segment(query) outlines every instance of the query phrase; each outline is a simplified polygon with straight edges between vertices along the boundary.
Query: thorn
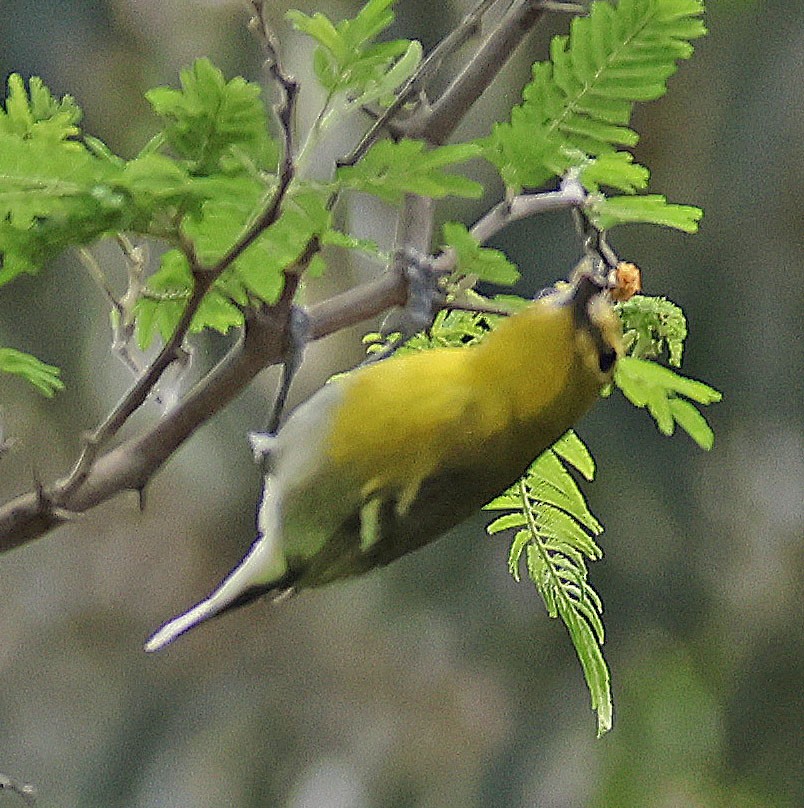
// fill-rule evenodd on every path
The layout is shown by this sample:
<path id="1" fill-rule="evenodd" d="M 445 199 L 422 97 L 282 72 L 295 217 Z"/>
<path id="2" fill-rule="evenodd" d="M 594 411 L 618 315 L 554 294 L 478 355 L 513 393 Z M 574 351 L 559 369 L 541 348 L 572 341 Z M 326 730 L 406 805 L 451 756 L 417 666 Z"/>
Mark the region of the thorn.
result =
<path id="1" fill-rule="evenodd" d="M 281 603 L 297 594 L 297 590 L 293 587 L 288 587 L 278 591 L 271 596 L 271 603 Z"/>
<path id="2" fill-rule="evenodd" d="M 309 316 L 303 308 L 294 305 L 291 306 L 286 333 L 286 342 L 284 355 L 282 379 L 268 424 L 266 432 L 269 436 L 277 433 L 284 408 L 293 379 L 302 362 L 306 345 L 309 339 L 310 321 Z"/>
<path id="3" fill-rule="evenodd" d="M 588 14 L 589 10 L 587 6 L 580 3 L 566 2 L 561 2 L 558 0 L 544 0 L 541 5 L 544 10 L 553 12 L 579 14 Z"/>
<path id="4" fill-rule="evenodd" d="M 69 522 L 74 521 L 82 514 L 68 509 L 55 506 L 51 506 L 49 509 L 49 514 L 56 518 L 61 522 Z"/>
<path id="5" fill-rule="evenodd" d="M 52 505 L 51 496 L 47 493 L 43 484 L 36 473 L 36 472 L 33 473 L 34 481 L 34 486 L 38 507 L 41 513 L 48 513 Z"/>

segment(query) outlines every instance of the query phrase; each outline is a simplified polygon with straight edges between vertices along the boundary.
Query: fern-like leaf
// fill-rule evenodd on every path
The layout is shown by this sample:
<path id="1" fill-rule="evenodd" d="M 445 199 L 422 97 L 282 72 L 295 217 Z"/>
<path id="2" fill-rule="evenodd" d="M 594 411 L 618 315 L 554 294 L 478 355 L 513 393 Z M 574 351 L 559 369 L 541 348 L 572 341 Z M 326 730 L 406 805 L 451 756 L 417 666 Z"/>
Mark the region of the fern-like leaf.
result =
<path id="1" fill-rule="evenodd" d="M 421 57 L 420 43 L 401 39 L 377 43 L 372 41 L 394 22 L 393 0 L 369 0 L 354 18 L 335 23 L 319 11 L 311 16 L 296 10 L 288 11 L 286 17 L 296 29 L 315 39 L 320 44 L 314 55 L 314 67 L 318 80 L 330 95 L 348 92 L 357 104 L 369 104 L 401 85 L 415 71 Z"/>
<path id="2" fill-rule="evenodd" d="M 484 188 L 476 181 L 445 171 L 446 167 L 475 158 L 480 155 L 480 149 L 474 144 L 451 144 L 434 148 L 428 150 L 422 141 L 407 139 L 398 141 L 382 140 L 375 144 L 360 162 L 353 166 L 341 166 L 336 173 L 336 180 L 342 187 L 373 194 L 393 204 L 401 201 L 406 193 L 413 193 L 434 198 L 442 198 L 449 195 L 473 198 L 480 198 Z"/>
<path id="3" fill-rule="evenodd" d="M 618 196 L 593 199 L 587 207 L 587 213 L 595 225 L 601 229 L 609 229 L 620 224 L 639 223 L 654 224 L 673 228 L 689 233 L 697 232 L 699 222 L 704 213 L 699 207 L 669 203 L 664 196 L 657 194 L 650 194 L 641 196 Z M 581 171 L 582 178 L 586 176 L 586 172 Z"/>
<path id="4" fill-rule="evenodd" d="M 622 357 L 617 364 L 614 380 L 616 385 L 631 403 L 638 407 L 647 409 L 662 434 L 672 435 L 677 423 L 702 448 L 708 450 L 712 448 L 714 440 L 713 432 L 706 420 L 691 402 L 706 405 L 722 400 L 722 393 L 699 381 L 685 377 L 656 363 L 632 357 Z"/>
<path id="5" fill-rule="evenodd" d="M 241 308 L 256 300 L 275 303 L 284 288 L 284 269 L 295 262 L 313 238 L 327 231 L 330 219 L 324 194 L 316 190 L 304 190 L 288 197 L 282 215 L 251 244 L 216 281 L 203 300 L 190 325 L 191 334 L 210 327 L 223 333 L 244 323 Z M 176 249 L 163 254 L 160 267 L 149 279 L 143 296 L 135 306 L 138 345 L 145 350 L 158 333 L 165 342 L 172 334 L 195 284 L 186 257 Z M 257 194 L 258 188 L 251 188 L 240 200 L 210 201 L 204 204 L 199 217 L 188 217 L 183 226 L 184 233 L 193 241 L 200 261 L 211 265 L 224 256 L 249 225 L 254 215 L 261 208 L 261 197 Z"/>
<path id="6" fill-rule="evenodd" d="M 508 260 L 507 256 L 500 250 L 481 246 L 464 224 L 456 222 L 446 222 L 442 228 L 445 246 L 455 250 L 457 261 L 456 271 L 462 276 L 474 276 L 477 280 L 500 285 L 513 285 L 519 280 L 520 274 L 516 266 Z"/>
<path id="7" fill-rule="evenodd" d="M 573 19 L 569 36 L 554 37 L 548 62 L 537 62 L 533 68 L 532 81 L 524 88 L 523 103 L 512 111 L 511 123 L 497 124 L 488 143 L 487 157 L 498 166 L 507 184 L 516 189 L 526 186 L 539 186 L 551 178 L 591 159 L 636 144 L 639 135 L 628 127 L 634 102 L 654 100 L 665 93 L 667 79 L 675 72 L 677 60 L 689 58 L 692 53 L 691 39 L 704 35 L 705 29 L 699 17 L 704 10 L 701 0 L 622 0 L 615 6 L 607 2 L 593 2 L 588 16 Z M 611 183 L 622 188 L 621 164 Z M 599 172 L 594 182 L 610 184 L 604 172 Z"/>
<path id="8" fill-rule="evenodd" d="M 220 167 L 231 169 L 246 161 L 259 169 L 271 169 L 275 167 L 278 151 L 268 134 L 268 126 L 265 108 L 260 99 L 261 87 L 240 77 L 227 81 L 220 70 L 206 58 L 195 60 L 192 66 L 181 71 L 181 90 L 165 87 L 157 87 L 146 92 L 146 97 L 159 117 L 165 121 L 164 137 L 178 155 L 188 161 L 194 174 L 207 174 Z"/>
<path id="9" fill-rule="evenodd" d="M 67 95 L 57 101 L 39 77 L 35 76 L 30 78 L 27 92 L 22 77 L 15 73 L 9 76 L 7 84 L 7 96 L 4 107 L 0 105 L 0 133 L 13 134 L 26 139 L 55 144 L 75 137 L 80 133 L 77 125 L 83 115 L 72 96 Z"/>
<path id="10" fill-rule="evenodd" d="M 587 562 L 599 559 L 603 553 L 594 538 L 602 532 L 602 527 L 589 509 L 582 494 L 566 466 L 570 465 L 590 480 L 594 474 L 594 463 L 586 447 L 574 432 L 569 432 L 534 462 L 524 477 L 516 485 L 487 505 L 485 509 L 506 511 L 486 527 L 491 535 L 510 529 L 516 530 L 509 553 L 509 571 L 519 581 L 521 561 L 524 557 L 528 574 L 540 594 L 551 617 L 560 617 L 566 626 L 581 664 L 597 717 L 599 736 L 611 729 L 612 709 L 608 669 L 600 649 L 605 637 L 601 618 L 602 602 L 588 581 Z"/>

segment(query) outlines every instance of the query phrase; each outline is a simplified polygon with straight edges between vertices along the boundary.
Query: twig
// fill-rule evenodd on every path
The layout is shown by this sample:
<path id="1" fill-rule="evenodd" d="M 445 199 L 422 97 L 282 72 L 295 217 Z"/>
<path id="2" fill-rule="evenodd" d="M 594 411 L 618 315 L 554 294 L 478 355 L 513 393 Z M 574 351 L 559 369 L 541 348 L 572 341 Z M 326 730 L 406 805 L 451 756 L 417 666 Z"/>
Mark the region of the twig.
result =
<path id="1" fill-rule="evenodd" d="M 545 213 L 581 207 L 587 198 L 587 192 L 576 179 L 572 178 L 564 182 L 558 191 L 518 195 L 495 206 L 471 228 L 471 233 L 482 245 L 504 228 L 516 221 Z"/>
<path id="2" fill-rule="evenodd" d="M 67 513 L 83 513 L 124 490 L 140 491 L 180 445 L 200 426 L 237 396 L 261 370 L 283 358 L 284 340 L 283 329 L 286 325 L 296 285 L 290 281 L 276 306 L 248 313 L 244 335 L 233 350 L 182 399 L 177 406 L 148 429 L 97 458 L 79 483 L 63 497 L 63 511 L 54 510 L 33 491 L 15 498 L 0 507 L 0 552 L 9 550 L 33 540 L 66 521 Z M 405 279 L 400 275 L 390 273 L 375 281 L 341 294 L 309 309 L 309 339 L 316 340 L 349 326 L 357 324 L 405 300 Z M 298 278 L 305 266 L 300 262 L 291 278 Z M 310 262 L 311 251 L 301 259 Z"/>
<path id="3" fill-rule="evenodd" d="M 283 68 L 280 59 L 279 50 L 273 33 L 264 16 L 264 2 L 252 0 L 251 5 L 255 15 L 252 22 L 252 27 L 257 30 L 263 41 L 267 56 L 267 67 L 271 77 L 281 89 L 281 99 L 274 107 L 274 111 L 279 122 L 283 141 L 282 157 L 278 174 L 278 184 L 272 200 L 247 230 L 220 260 L 209 271 L 217 277 L 248 249 L 263 232 L 279 218 L 281 208 L 295 174 L 293 131 L 293 121 L 299 85 Z"/>
<path id="4" fill-rule="evenodd" d="M 514 52 L 522 40 L 546 12 L 541 0 L 519 0 L 504 15 L 469 62 L 432 106 L 413 116 L 399 127 L 402 134 L 409 137 L 423 138 L 434 144 L 442 144 L 446 141 L 471 107 L 490 84 Z"/>
<path id="5" fill-rule="evenodd" d="M 135 306 L 142 294 L 145 283 L 145 272 L 148 262 L 148 250 L 143 246 L 134 246 L 124 234 L 118 233 L 116 239 L 125 259 L 128 279 L 126 291 L 116 304 L 117 317 L 113 327 L 112 350 L 132 372 L 136 378 L 144 371 L 145 361 L 133 353 L 131 348 L 134 338 Z"/>
<path id="6" fill-rule="evenodd" d="M 88 272 L 92 279 L 101 291 L 111 307 L 120 313 L 121 309 L 120 303 L 115 296 L 109 284 L 103 271 L 94 256 L 89 249 L 81 247 L 77 250 L 78 258 Z"/>
<path id="7" fill-rule="evenodd" d="M 399 126 L 400 133 L 407 136 L 421 138 L 436 145 L 445 142 L 471 107 L 499 72 L 527 33 L 541 18 L 544 12 L 541 2 L 534 0 L 521 0 L 509 8 L 469 62 L 433 105 L 419 112 Z M 399 219 L 395 243 L 395 252 L 430 252 L 434 222 L 433 217 L 433 200 L 407 194 Z M 448 260 L 456 261 L 453 254 Z M 433 269 L 440 269 L 436 263 Z"/>
<path id="8" fill-rule="evenodd" d="M 115 435 L 132 414 L 143 404 L 165 370 L 179 355 L 182 342 L 201 301 L 214 280 L 213 274 L 201 274 L 196 276 L 193 293 L 184 310 L 174 333 L 142 376 L 96 429 L 86 434 L 83 441 L 84 445 L 78 459 L 69 475 L 46 492 L 46 497 L 54 507 L 66 507 L 65 503 L 82 483 L 97 455 L 99 447 Z"/>
<path id="9" fill-rule="evenodd" d="M 486 243 L 495 235 L 515 221 L 541 214 L 554 211 L 572 209 L 579 210 L 587 199 L 588 194 L 573 174 L 563 181 L 558 191 L 518 195 L 495 206 L 470 228 L 471 233 L 481 245 Z M 440 273 L 447 273 L 453 271 L 457 262 L 457 254 L 450 247 L 434 260 L 433 265 L 434 270 Z"/>
<path id="10" fill-rule="evenodd" d="M 439 70 L 445 58 L 463 46 L 477 31 L 484 14 L 498 0 L 481 0 L 464 18 L 458 26 L 453 30 L 431 51 L 418 68 L 397 93 L 394 102 L 380 114 L 355 148 L 344 159 L 337 161 L 337 166 L 353 166 L 359 161 L 378 138 L 383 129 L 392 121 L 405 105 Z"/>
<path id="11" fill-rule="evenodd" d="M 470 313 L 483 314 L 499 316 L 510 316 L 513 310 L 489 302 L 483 303 L 476 303 L 464 300 L 448 300 L 443 304 L 442 308 L 446 310 L 463 311 Z"/>

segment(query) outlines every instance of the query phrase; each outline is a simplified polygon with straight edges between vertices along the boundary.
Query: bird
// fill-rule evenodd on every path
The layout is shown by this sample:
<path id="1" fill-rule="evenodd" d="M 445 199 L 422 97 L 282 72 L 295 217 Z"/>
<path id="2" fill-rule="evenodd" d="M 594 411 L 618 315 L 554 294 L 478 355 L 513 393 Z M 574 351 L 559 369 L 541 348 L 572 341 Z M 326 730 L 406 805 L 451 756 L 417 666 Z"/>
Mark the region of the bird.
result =
<path id="1" fill-rule="evenodd" d="M 531 464 L 593 406 L 603 387 L 611 382 L 617 360 L 623 351 L 621 328 L 607 283 L 592 272 L 584 272 L 503 319 L 477 343 L 461 347 L 441 347 L 398 355 L 362 366 L 329 382 L 293 411 L 276 434 L 251 433 L 252 446 L 266 473 L 257 519 L 257 537 L 243 559 L 209 596 L 159 628 L 144 645 L 147 652 L 158 651 L 198 624 L 267 595 L 276 602 L 299 591 L 355 576 L 385 565 L 439 538 L 516 482 Z"/>

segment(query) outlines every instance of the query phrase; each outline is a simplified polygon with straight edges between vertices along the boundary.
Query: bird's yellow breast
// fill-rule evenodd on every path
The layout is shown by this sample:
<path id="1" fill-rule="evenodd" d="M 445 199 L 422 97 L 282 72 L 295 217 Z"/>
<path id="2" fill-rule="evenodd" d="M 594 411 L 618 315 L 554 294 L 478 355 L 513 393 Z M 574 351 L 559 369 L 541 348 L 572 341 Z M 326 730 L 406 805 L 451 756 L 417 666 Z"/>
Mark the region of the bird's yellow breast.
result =
<path id="1" fill-rule="evenodd" d="M 532 451 L 531 460 L 560 435 L 552 435 L 566 408 L 567 426 L 593 403 L 602 382 L 595 373 L 587 372 L 570 307 L 539 301 L 504 321 L 478 345 L 461 348 L 440 348 L 390 359 L 362 369 L 343 380 L 343 398 L 331 426 L 328 454 L 336 467 L 358 483 L 363 500 L 385 492 L 408 505 L 423 481 L 449 469 L 480 467 L 497 461 L 488 452 L 509 452 L 519 439 L 525 442 L 522 452 Z M 569 392 L 574 400 L 563 405 L 560 398 Z M 539 418 L 546 417 L 544 436 Z"/>
<path id="2" fill-rule="evenodd" d="M 464 349 L 439 349 L 391 359 L 362 370 L 345 382 L 343 403 L 332 424 L 330 454 L 336 465 L 359 480 L 362 496 L 366 498 L 379 491 L 389 489 L 414 493 L 420 482 L 461 452 L 471 449 L 472 442 L 496 425 L 500 415 L 489 411 L 494 402 L 479 393 L 477 379 L 473 377 Z"/>

